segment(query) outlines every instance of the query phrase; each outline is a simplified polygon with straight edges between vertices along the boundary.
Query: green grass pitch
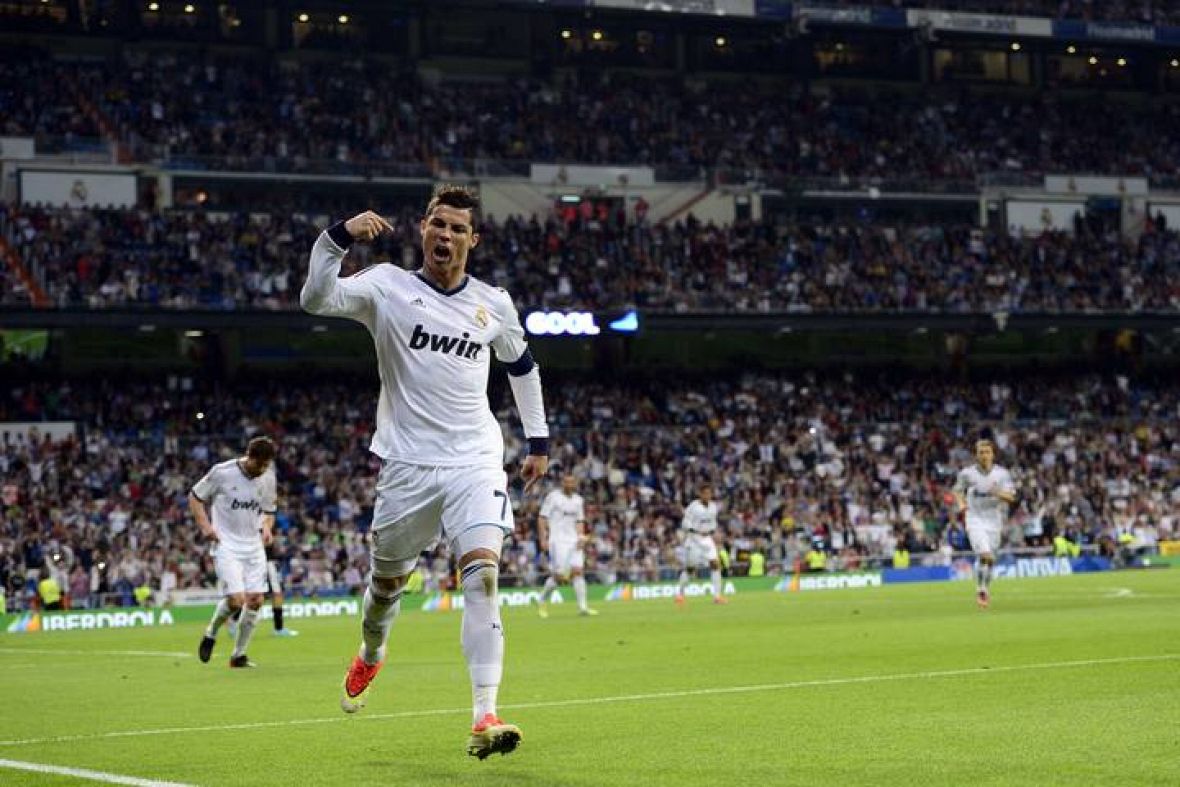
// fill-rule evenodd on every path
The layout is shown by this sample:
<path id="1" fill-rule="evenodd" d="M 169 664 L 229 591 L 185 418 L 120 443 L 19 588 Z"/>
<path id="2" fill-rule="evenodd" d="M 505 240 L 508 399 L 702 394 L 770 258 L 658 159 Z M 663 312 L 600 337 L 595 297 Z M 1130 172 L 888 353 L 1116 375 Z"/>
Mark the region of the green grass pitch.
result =
<path id="1" fill-rule="evenodd" d="M 479 761 L 464 754 L 469 720 L 469 686 L 459 647 L 459 613 L 404 612 L 395 628 L 390 660 L 361 715 L 346 718 L 338 708 L 339 683 L 359 636 L 356 620 L 327 618 L 293 621 L 300 638 L 276 639 L 262 622 L 250 654 L 261 666 L 251 672 L 226 669 L 229 644 L 223 632 L 211 664 L 195 659 L 199 626 L 0 636 L 0 759 L 89 769 L 136 778 L 202 785 L 686 785 L 1180 785 L 1180 570 L 1161 570 L 998 582 L 991 610 L 979 612 L 967 582 L 787 594 L 747 594 L 720 608 L 697 598 L 681 611 L 665 600 L 602 604 L 599 618 L 577 618 L 572 604 L 556 605 L 547 621 L 528 609 L 504 609 L 508 659 L 500 715 L 522 727 L 525 741 L 515 754 Z M 0 768 L 0 784 L 90 784 L 69 777 Z"/>

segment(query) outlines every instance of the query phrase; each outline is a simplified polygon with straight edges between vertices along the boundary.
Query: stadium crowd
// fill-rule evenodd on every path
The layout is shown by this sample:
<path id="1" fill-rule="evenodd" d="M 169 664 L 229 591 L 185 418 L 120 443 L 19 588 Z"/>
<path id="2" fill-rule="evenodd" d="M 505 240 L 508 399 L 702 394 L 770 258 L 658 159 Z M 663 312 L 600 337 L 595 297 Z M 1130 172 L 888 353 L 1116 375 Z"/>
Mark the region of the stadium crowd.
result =
<path id="1" fill-rule="evenodd" d="M 617 210 L 483 222 L 471 272 L 512 291 L 521 307 L 608 309 L 634 306 L 677 311 L 886 311 L 903 310 L 1043 312 L 1180 310 L 1180 234 L 1155 224 L 1135 242 L 1079 225 L 1077 233 L 1052 232 L 1021 237 L 963 226 L 834 226 L 743 222 L 722 228 L 690 219 L 664 227 Z M 14 248 L 56 308 L 135 306 L 156 308 L 295 309 L 307 262 L 306 254 L 321 227 L 308 215 L 51 209 L 0 203 L 0 235 Z M 416 221 L 411 211 L 393 218 L 397 233 L 374 250 L 358 249 L 349 257 L 354 270 L 386 258 L 410 268 L 418 265 Z M 5 291 L 0 303 L 26 303 L 30 295 L 16 287 Z"/>
<path id="2" fill-rule="evenodd" d="M 125 154 L 177 168 L 433 176 L 477 172 L 476 160 L 506 162 L 518 168 L 533 162 L 644 164 L 690 179 L 718 167 L 731 178 L 869 180 L 970 182 L 989 173 L 1096 172 L 1170 179 L 1180 169 L 1180 142 L 1173 133 L 1180 107 L 1169 100 L 1115 101 L 1102 94 L 1064 97 L 1053 91 L 1035 95 L 924 87 L 921 91 L 747 80 L 710 82 L 609 73 L 491 82 L 434 81 L 372 61 L 342 60 L 331 67 L 295 61 L 210 58 L 174 52 L 165 54 L 128 53 L 118 61 L 63 63 L 25 53 L 0 62 L 0 109 L 8 133 L 91 134 L 98 116 L 114 130 Z M 94 102 L 85 113 L 70 97 Z"/>
<path id="3" fill-rule="evenodd" d="M 72 67 L 40 58 L 23 56 L 23 49 L 0 49 L 0 136 L 19 137 L 33 137 L 38 151 L 53 152 L 63 146 L 69 147 L 76 143 L 92 144 L 103 136 L 93 116 L 82 108 L 72 80 L 66 76 Z"/>
<path id="4" fill-rule="evenodd" d="M 616 386 L 571 379 L 548 386 L 553 430 L 553 475 L 575 473 L 589 508 L 588 570 L 600 582 L 665 578 L 675 569 L 679 516 L 703 478 L 719 484 L 722 538 L 730 556 L 761 551 L 771 572 L 788 571 L 812 548 L 826 553 L 830 569 L 879 564 L 901 544 L 919 561 L 939 562 L 968 546 L 946 495 L 958 468 L 970 463 L 973 440 L 982 424 L 992 426 L 1001 462 L 1013 469 L 1020 492 L 1005 535 L 1009 546 L 1045 545 L 1055 533 L 1112 554 L 1122 535 L 1144 550 L 1180 532 L 1180 397 L 1162 381 L 1042 373 L 973 382 L 951 382 L 944 377 L 799 373 L 681 381 L 637 380 Z M 186 510 L 186 491 L 215 462 L 240 453 L 247 435 L 263 431 L 279 441 L 278 559 L 293 593 L 342 592 L 361 587 L 366 568 L 365 542 L 379 461 L 367 452 L 374 381 L 348 380 L 312 384 L 281 380 L 224 386 L 173 376 L 152 382 L 27 381 L 11 386 L 0 404 L 0 421 L 71 420 L 80 428 L 68 439 L 8 437 L 0 448 L 3 514 L 0 518 L 0 575 L 14 604 L 30 599 L 29 582 L 52 571 L 78 605 L 102 598 L 133 604 L 137 587 L 150 587 L 159 603 L 177 589 L 213 586 L 213 562 Z M 505 583 L 537 584 L 546 567 L 536 540 L 537 496 L 525 498 L 515 489 L 517 533 L 502 556 Z M 423 562 L 428 589 L 449 583 L 449 556 L 439 550 Z M 505 384 L 496 381 L 492 398 L 503 423 L 515 421 Z M 505 447 L 510 471 L 525 449 L 510 429 Z"/>

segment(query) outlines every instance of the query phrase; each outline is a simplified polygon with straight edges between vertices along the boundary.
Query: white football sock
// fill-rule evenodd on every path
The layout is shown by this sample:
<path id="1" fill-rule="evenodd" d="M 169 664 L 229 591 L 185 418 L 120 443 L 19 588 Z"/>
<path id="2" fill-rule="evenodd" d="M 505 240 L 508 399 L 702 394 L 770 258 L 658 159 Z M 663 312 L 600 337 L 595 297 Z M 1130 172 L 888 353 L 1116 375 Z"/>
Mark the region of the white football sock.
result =
<path id="1" fill-rule="evenodd" d="M 400 611 L 401 588 L 391 595 L 378 595 L 374 593 L 374 588 L 370 585 L 365 591 L 362 624 L 362 640 L 361 657 L 368 665 L 376 664 L 384 658 L 386 645 L 393 623 Z"/>
<path id="2" fill-rule="evenodd" d="M 215 638 L 219 629 L 229 617 L 232 611 L 230 606 L 228 597 L 222 597 L 216 606 L 214 614 L 206 630 L 205 635 L 211 638 Z"/>
<path id="3" fill-rule="evenodd" d="M 551 574 L 544 584 L 540 594 L 540 603 L 544 604 L 549 602 L 552 594 L 555 590 L 557 586 L 557 581 L 554 575 Z"/>
<path id="4" fill-rule="evenodd" d="M 472 686 L 474 721 L 478 722 L 487 713 L 495 713 L 498 687 L 501 681 L 503 668 L 504 638 L 497 593 L 498 570 L 496 564 L 487 560 L 475 560 L 462 571 L 462 586 L 464 594 L 464 606 L 461 635 L 463 651 L 467 662 Z"/>
<path id="5" fill-rule="evenodd" d="M 572 578 L 572 585 L 579 610 L 587 610 L 587 588 L 584 576 L 577 575 Z"/>
<path id="6" fill-rule="evenodd" d="M 683 569 L 679 575 L 677 595 L 684 595 L 686 587 L 690 579 L 688 569 Z"/>
<path id="7" fill-rule="evenodd" d="M 720 569 L 716 569 L 711 572 L 711 577 L 714 597 L 720 597 L 722 594 L 722 578 Z"/>
<path id="8" fill-rule="evenodd" d="M 255 626 L 259 614 L 258 610 L 245 607 L 242 612 L 238 627 L 238 631 L 234 649 L 232 655 L 235 658 L 246 654 L 247 648 L 254 631 Z"/>

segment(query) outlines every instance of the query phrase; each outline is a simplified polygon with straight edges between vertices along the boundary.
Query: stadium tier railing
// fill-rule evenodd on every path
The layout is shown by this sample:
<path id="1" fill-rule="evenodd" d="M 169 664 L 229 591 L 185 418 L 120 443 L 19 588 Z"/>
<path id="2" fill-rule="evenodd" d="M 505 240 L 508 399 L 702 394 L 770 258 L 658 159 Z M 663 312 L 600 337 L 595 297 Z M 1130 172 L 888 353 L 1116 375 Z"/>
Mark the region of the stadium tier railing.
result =
<path id="1" fill-rule="evenodd" d="M 298 156 L 250 155 L 218 156 L 177 154 L 156 158 L 153 163 L 166 170 L 211 173 L 229 172 L 247 174 L 342 176 L 366 178 L 390 178 L 428 180 L 434 177 L 436 170 L 431 164 L 420 162 L 361 161 L 333 159 L 315 159 Z"/>
<path id="2" fill-rule="evenodd" d="M 857 175 L 853 176 L 811 176 L 783 173 L 753 168 L 717 168 L 712 171 L 711 182 L 718 187 L 734 187 L 765 188 L 797 193 L 807 191 L 848 192 L 868 191 L 874 189 L 883 192 L 974 195 L 980 190 L 977 178 L 937 178 Z"/>

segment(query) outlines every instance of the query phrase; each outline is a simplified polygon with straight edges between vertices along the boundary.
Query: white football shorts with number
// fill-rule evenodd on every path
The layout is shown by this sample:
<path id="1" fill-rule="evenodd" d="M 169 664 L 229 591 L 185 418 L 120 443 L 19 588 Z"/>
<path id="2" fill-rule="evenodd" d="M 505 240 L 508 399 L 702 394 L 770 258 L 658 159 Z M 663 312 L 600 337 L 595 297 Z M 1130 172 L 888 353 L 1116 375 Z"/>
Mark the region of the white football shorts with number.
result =
<path id="1" fill-rule="evenodd" d="M 584 554 L 579 542 L 566 540 L 556 541 L 551 539 L 549 545 L 550 569 L 553 573 L 563 577 L 569 575 L 574 568 L 580 570 L 584 568 Z"/>
<path id="2" fill-rule="evenodd" d="M 374 575 L 381 577 L 403 576 L 411 572 L 420 554 L 445 537 L 456 558 L 476 548 L 490 549 L 499 555 L 505 535 L 514 530 L 514 516 L 507 492 L 507 475 L 501 468 L 489 466 L 466 467 L 417 465 L 391 460 L 384 463 L 378 477 L 372 534 L 371 560 Z"/>
<path id="3" fill-rule="evenodd" d="M 688 566 L 703 566 L 719 559 L 716 544 L 711 535 L 691 532 L 686 532 L 684 544 L 685 561 Z"/>
<path id="4" fill-rule="evenodd" d="M 968 527 L 967 534 L 973 552 L 977 554 L 994 554 L 999 550 L 1001 539 L 1001 531 L 993 528 Z"/>

